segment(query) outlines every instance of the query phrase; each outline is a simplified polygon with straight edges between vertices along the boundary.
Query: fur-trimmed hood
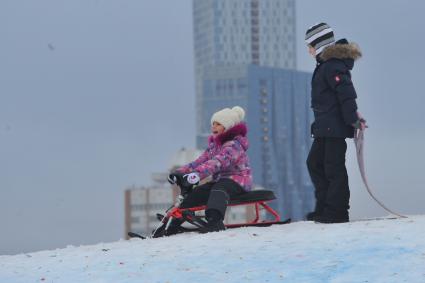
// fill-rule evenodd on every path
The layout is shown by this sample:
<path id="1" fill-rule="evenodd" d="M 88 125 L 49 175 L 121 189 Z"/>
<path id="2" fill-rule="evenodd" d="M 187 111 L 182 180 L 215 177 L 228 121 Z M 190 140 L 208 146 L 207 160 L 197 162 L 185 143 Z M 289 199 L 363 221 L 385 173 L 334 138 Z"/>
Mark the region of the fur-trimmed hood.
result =
<path id="1" fill-rule="evenodd" d="M 237 138 L 238 140 L 245 149 L 245 151 L 248 147 L 248 141 L 246 137 L 248 129 L 245 123 L 241 122 L 230 128 L 221 134 L 214 137 L 213 135 L 209 136 L 209 143 L 213 142 L 218 145 L 222 145 L 226 142 Z"/>
<path id="2" fill-rule="evenodd" d="M 327 61 L 327 60 L 335 58 L 336 59 L 351 59 L 355 61 L 355 60 L 359 59 L 362 55 L 360 48 L 356 43 L 341 44 L 337 43 L 326 48 L 323 51 L 319 56 L 323 61 Z"/>

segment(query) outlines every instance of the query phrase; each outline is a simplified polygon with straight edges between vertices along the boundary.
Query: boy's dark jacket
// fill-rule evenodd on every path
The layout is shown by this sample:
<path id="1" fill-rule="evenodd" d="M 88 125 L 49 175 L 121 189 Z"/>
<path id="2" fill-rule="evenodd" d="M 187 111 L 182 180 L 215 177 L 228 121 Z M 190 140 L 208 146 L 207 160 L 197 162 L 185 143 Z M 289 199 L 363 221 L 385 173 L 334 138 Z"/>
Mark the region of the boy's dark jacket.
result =
<path id="1" fill-rule="evenodd" d="M 355 60 L 361 57 L 361 52 L 358 46 L 343 39 L 324 49 L 317 57 L 317 65 L 314 71 L 312 79 L 312 85 L 311 106 L 314 112 L 314 116 L 315 120 L 311 127 L 311 133 L 314 138 L 319 137 L 327 137 L 350 138 L 354 137 L 354 127 L 351 125 L 358 120 L 356 99 L 357 97 L 356 92 L 352 83 L 350 70 L 353 68 Z"/>

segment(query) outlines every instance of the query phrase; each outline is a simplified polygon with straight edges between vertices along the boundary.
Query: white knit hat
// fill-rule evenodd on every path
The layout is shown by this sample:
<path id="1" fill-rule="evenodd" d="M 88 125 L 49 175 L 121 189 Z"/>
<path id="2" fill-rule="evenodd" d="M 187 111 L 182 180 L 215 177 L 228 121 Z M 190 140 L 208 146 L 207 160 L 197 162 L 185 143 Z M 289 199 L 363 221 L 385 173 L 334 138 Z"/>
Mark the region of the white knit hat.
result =
<path id="1" fill-rule="evenodd" d="M 217 122 L 221 124 L 226 130 L 241 122 L 244 119 L 245 113 L 244 109 L 239 106 L 236 106 L 232 108 L 225 108 L 213 114 L 211 120 L 211 125 L 215 122 Z"/>

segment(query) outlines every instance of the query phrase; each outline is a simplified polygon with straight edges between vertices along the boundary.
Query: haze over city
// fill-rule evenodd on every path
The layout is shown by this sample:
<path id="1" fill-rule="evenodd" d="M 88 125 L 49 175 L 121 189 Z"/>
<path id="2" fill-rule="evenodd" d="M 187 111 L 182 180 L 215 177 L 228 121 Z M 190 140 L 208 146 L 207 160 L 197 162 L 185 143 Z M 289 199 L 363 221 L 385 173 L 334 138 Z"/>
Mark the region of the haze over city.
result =
<path id="1" fill-rule="evenodd" d="M 0 254 L 10 254 L 76 245 L 119 240 L 124 236 L 124 188 L 133 185 L 150 185 L 150 173 L 167 171 L 169 159 L 180 147 L 195 147 L 195 104 L 192 1 L 61 1 L 1 1 L 0 6 L 0 33 L 2 40 L 0 47 L 0 223 L 1 227 Z M 391 208 L 405 214 L 424 214 L 424 183 L 422 175 L 424 157 L 425 119 L 421 111 L 425 101 L 421 87 L 425 57 L 422 51 L 422 14 L 425 4 L 421 1 L 360 1 L 348 4 L 340 1 L 319 1 L 296 0 L 296 39 L 297 69 L 312 72 L 315 63 L 308 53 L 304 41 L 305 30 L 314 23 L 325 21 L 333 27 L 337 38 L 345 37 L 359 44 L 364 55 L 352 72 L 358 95 L 359 109 L 371 126 L 366 133 L 366 166 L 370 182 L 377 196 Z M 368 196 L 359 175 L 351 140 L 347 164 L 349 172 L 351 191 L 351 217 L 356 218 L 386 215 Z"/>

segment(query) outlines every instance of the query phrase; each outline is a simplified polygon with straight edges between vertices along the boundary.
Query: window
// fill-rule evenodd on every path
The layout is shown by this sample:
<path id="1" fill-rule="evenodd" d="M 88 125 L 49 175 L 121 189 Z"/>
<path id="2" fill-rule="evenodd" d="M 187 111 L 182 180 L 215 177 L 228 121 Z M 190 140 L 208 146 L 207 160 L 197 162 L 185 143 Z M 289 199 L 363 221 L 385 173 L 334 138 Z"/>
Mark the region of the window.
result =
<path id="1" fill-rule="evenodd" d="M 240 89 L 246 88 L 246 84 L 244 80 L 243 79 L 239 79 L 237 82 L 237 88 Z"/>
<path id="2" fill-rule="evenodd" d="M 140 210 L 144 210 L 145 209 L 145 205 L 131 205 L 131 210 L 137 210 L 135 211 Z"/>

